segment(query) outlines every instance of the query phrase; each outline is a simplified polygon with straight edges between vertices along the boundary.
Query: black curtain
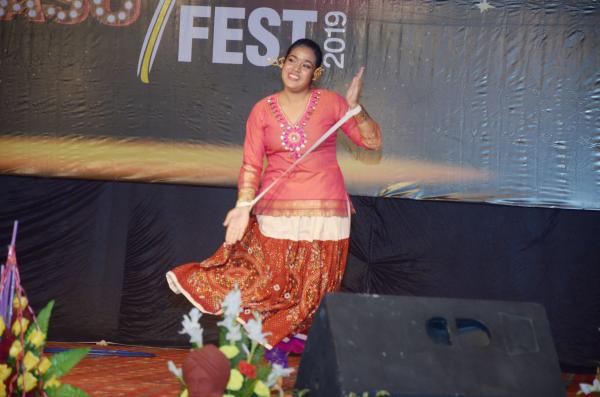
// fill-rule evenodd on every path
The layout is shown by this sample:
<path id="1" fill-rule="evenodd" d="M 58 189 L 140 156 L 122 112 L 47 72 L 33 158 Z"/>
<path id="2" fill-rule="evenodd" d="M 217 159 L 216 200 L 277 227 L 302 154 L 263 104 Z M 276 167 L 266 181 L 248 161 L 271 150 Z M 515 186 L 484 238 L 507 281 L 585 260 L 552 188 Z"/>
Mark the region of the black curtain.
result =
<path id="1" fill-rule="evenodd" d="M 76 341 L 106 340 L 124 343 L 172 345 L 184 345 L 188 342 L 179 333 L 181 316 L 191 308 L 185 299 L 170 293 L 163 274 L 175 265 L 210 256 L 223 240 L 222 220 L 227 210 L 235 204 L 235 189 L 189 186 L 0 176 L 0 240 L 9 244 L 13 220 L 19 220 L 17 252 L 23 284 L 34 307 L 38 311 L 50 298 L 57 301 L 51 322 L 49 339 Z M 343 287 L 347 291 L 372 293 L 539 302 L 546 308 L 559 357 L 564 368 L 575 369 L 593 368 L 600 363 L 600 212 L 463 203 L 358 197 L 352 197 L 357 211 L 352 220 L 350 255 Z M 204 316 L 205 339 L 216 340 L 216 317 Z"/>

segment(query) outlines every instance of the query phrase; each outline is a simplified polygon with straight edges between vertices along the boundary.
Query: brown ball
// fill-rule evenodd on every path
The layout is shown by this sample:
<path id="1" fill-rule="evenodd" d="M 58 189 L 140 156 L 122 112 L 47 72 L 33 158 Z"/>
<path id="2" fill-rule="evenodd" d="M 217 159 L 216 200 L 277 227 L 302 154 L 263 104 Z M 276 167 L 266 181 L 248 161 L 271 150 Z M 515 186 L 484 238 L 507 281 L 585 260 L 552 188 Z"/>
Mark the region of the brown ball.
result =
<path id="1" fill-rule="evenodd" d="M 189 397 L 222 397 L 228 382 L 230 375 L 230 362 L 222 352 L 214 345 L 207 345 L 201 348 L 191 351 L 186 357 L 183 363 L 183 377 L 188 388 Z"/>

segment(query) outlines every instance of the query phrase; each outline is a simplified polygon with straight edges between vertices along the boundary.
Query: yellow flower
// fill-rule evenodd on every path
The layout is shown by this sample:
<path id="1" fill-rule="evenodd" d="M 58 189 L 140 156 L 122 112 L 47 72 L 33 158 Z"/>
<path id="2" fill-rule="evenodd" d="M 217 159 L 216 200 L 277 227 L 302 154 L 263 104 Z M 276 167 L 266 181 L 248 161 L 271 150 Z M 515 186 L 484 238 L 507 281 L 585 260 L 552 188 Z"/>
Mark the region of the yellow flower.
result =
<path id="1" fill-rule="evenodd" d="M 32 369 L 36 367 L 40 360 L 40 358 L 30 351 L 28 351 L 25 355 L 23 363 L 27 371 L 31 371 Z"/>
<path id="2" fill-rule="evenodd" d="M 231 371 L 229 380 L 226 389 L 234 391 L 240 390 L 242 386 L 244 380 L 242 374 L 236 369 L 232 369 Z"/>
<path id="3" fill-rule="evenodd" d="M 7 396 L 6 387 L 4 383 L 0 383 L 0 397 L 5 397 Z"/>
<path id="4" fill-rule="evenodd" d="M 18 319 L 13 323 L 12 330 L 13 334 L 16 336 L 20 335 L 22 331 L 24 333 L 27 329 L 29 324 L 29 320 L 25 318 L 21 318 L 20 320 Z"/>
<path id="5" fill-rule="evenodd" d="M 226 346 L 222 346 L 218 349 L 229 359 L 233 358 L 239 354 L 239 349 L 234 345 L 224 345 Z"/>
<path id="6" fill-rule="evenodd" d="M 29 372 L 25 372 L 24 377 L 23 375 L 19 375 L 17 379 L 17 386 L 26 392 L 28 392 L 34 388 L 37 384 L 37 380 L 35 376 Z"/>
<path id="7" fill-rule="evenodd" d="M 1 364 L 0 367 L 0 383 L 7 379 L 10 375 L 12 372 L 12 368 L 10 367 L 6 364 Z"/>
<path id="8" fill-rule="evenodd" d="M 61 382 L 57 380 L 56 376 L 52 376 L 49 380 L 45 382 L 44 387 L 44 389 L 51 388 L 56 388 L 60 386 L 61 384 Z"/>
<path id="9" fill-rule="evenodd" d="M 51 361 L 46 357 L 43 357 L 40 362 L 38 366 L 38 372 L 41 374 L 45 374 L 48 369 L 49 369 L 51 365 Z"/>
<path id="10" fill-rule="evenodd" d="M 28 301 L 26 297 L 25 296 L 21 296 L 20 302 L 17 295 L 15 295 L 13 301 L 13 306 L 15 310 L 19 310 L 20 309 L 22 310 L 26 308 L 28 304 Z"/>
<path id="11" fill-rule="evenodd" d="M 37 348 L 38 348 L 44 343 L 46 336 L 40 329 L 35 329 L 28 335 L 27 340 L 30 343 Z"/>
<path id="12" fill-rule="evenodd" d="M 0 334 L 1 336 L 4 332 L 6 328 L 6 326 L 4 320 L 2 316 L 0 316 Z"/>
<path id="13" fill-rule="evenodd" d="M 9 356 L 14 358 L 18 356 L 21 352 L 23 349 L 21 342 L 19 340 L 15 340 L 12 344 L 9 351 Z"/>
<path id="14" fill-rule="evenodd" d="M 261 397 L 270 397 L 270 391 L 268 387 L 261 381 L 260 380 L 256 382 L 254 389 L 254 393 Z"/>
<path id="15" fill-rule="evenodd" d="M 188 389 L 184 389 L 186 390 L 183 390 L 179 396 L 180 397 L 188 397 L 189 395 Z"/>

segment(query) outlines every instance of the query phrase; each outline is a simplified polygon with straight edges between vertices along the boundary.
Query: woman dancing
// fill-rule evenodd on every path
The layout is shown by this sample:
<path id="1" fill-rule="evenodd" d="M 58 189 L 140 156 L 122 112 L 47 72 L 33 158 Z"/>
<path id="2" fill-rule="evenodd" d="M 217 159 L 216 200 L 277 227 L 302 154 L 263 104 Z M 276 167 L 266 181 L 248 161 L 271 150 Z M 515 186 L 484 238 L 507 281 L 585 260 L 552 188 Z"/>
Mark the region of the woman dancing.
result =
<path id="1" fill-rule="evenodd" d="M 198 309 L 218 315 L 223 297 L 237 285 L 241 289 L 243 311 L 239 319 L 245 323 L 255 311 L 261 315 L 269 349 L 287 337 L 306 332 L 322 298 L 328 293 L 339 289 L 347 258 L 351 205 L 336 157 L 336 135 L 332 134 L 287 174 L 252 207 L 252 200 L 281 175 L 331 127 L 351 109 L 359 105 L 364 67 L 354 77 L 344 98 L 336 93 L 311 86 L 323 72 L 321 48 L 310 39 L 300 39 L 290 46 L 285 57 L 280 59 L 282 90 L 259 101 L 253 108 L 247 120 L 243 157 L 238 183 L 238 200 L 235 208 L 229 211 L 224 222 L 226 229 L 225 244 L 211 257 L 201 262 L 181 265 L 166 274 L 171 290 L 184 294 Z M 379 125 L 363 110 L 340 127 L 355 144 L 376 151 L 382 145 Z M 263 174 L 265 156 L 267 166 Z"/>

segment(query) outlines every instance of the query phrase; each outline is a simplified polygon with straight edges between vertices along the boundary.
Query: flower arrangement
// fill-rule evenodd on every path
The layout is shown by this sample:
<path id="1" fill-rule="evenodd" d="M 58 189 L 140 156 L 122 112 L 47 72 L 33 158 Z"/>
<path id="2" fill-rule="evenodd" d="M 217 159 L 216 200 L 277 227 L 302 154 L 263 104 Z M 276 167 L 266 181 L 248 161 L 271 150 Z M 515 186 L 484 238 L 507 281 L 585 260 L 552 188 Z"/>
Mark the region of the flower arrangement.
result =
<path id="1" fill-rule="evenodd" d="M 12 396 L 33 397 L 88 397 L 87 393 L 82 390 L 67 384 L 62 384 L 59 379 L 65 374 L 87 354 L 89 349 L 75 349 L 53 355 L 49 358 L 44 355 L 44 348 L 47 336 L 48 326 L 54 301 L 50 301 L 37 317 L 30 306 L 20 282 L 20 277 L 17 265 L 15 249 L 16 222 L 6 264 L 2 267 L 0 283 L 0 397 Z"/>
<path id="2" fill-rule="evenodd" d="M 596 372 L 596 376 L 592 384 L 588 384 L 582 383 L 580 385 L 580 389 L 577 394 L 578 395 L 590 395 L 600 396 L 600 367 L 599 367 Z"/>
<path id="3" fill-rule="evenodd" d="M 10 328 L 6 327 L 3 317 L 0 317 L 0 331 L 2 339 L 0 345 L 0 397 L 11 396 L 81 397 L 88 397 L 87 393 L 82 390 L 70 385 L 61 383 L 59 378 L 70 370 L 74 366 L 88 353 L 89 349 L 74 349 L 53 355 L 49 358 L 43 354 L 47 333 L 48 325 L 54 301 L 49 302 L 36 318 L 31 310 L 25 296 L 14 296 L 13 307 L 17 314 Z M 26 314 L 25 308 L 30 309 L 29 315 Z"/>
<path id="4" fill-rule="evenodd" d="M 222 304 L 223 312 L 223 319 L 218 324 L 220 328 L 219 346 L 217 355 L 212 355 L 210 366 L 214 368 L 219 360 L 219 356 L 224 357 L 225 367 L 228 373 L 222 385 L 216 385 L 214 395 L 226 397 L 270 397 L 272 392 L 278 393 L 279 397 L 284 397 L 284 392 L 281 385 L 282 378 L 288 376 L 293 372 L 293 368 L 287 368 L 286 363 L 270 362 L 264 359 L 265 353 L 266 335 L 262 330 L 262 321 L 257 313 L 243 327 L 236 321 L 241 311 L 241 293 L 237 286 L 225 298 Z M 203 347 L 202 329 L 199 321 L 201 316 L 200 310 L 194 308 L 183 319 L 182 324 L 183 328 L 180 333 L 189 335 L 193 349 L 190 355 L 194 354 L 196 349 L 208 348 L 213 347 L 210 345 Z M 181 397 L 192 397 L 210 394 L 206 391 L 196 391 L 190 380 L 191 376 L 186 376 L 186 372 L 191 374 L 194 368 L 186 368 L 186 364 L 194 365 L 189 356 L 182 369 L 176 367 L 172 361 L 168 361 L 168 368 L 180 381 L 182 388 Z M 208 381 L 213 381 L 218 378 L 217 374 L 213 374 Z"/>

